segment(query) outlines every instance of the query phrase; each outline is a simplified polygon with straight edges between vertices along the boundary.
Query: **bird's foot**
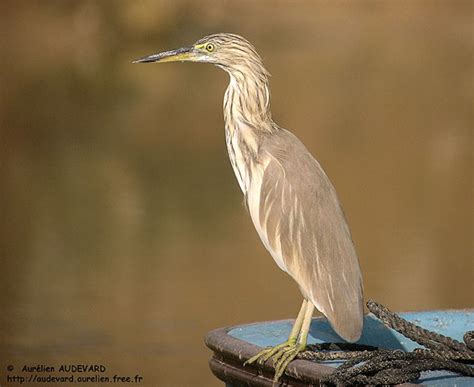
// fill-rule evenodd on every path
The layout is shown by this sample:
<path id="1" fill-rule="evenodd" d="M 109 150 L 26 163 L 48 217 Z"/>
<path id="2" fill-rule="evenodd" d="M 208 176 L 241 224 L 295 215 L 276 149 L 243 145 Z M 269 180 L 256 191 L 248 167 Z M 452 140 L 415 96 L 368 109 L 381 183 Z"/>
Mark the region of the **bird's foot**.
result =
<path id="1" fill-rule="evenodd" d="M 245 362 L 243 366 L 256 362 L 261 365 L 271 357 L 275 371 L 273 382 L 276 383 L 285 371 L 288 365 L 300 352 L 304 351 L 306 346 L 294 340 L 288 340 L 288 341 L 274 347 L 266 348 Z"/>

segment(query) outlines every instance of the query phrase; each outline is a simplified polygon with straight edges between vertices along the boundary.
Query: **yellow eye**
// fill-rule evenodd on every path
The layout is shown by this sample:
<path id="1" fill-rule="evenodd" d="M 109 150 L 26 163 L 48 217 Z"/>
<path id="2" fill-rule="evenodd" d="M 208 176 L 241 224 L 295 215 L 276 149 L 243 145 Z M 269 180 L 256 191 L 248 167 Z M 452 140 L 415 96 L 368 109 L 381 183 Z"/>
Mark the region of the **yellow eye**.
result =
<path id="1" fill-rule="evenodd" d="M 215 47 L 212 43 L 208 43 L 205 47 L 205 49 L 209 52 L 210 52 L 214 51 Z"/>

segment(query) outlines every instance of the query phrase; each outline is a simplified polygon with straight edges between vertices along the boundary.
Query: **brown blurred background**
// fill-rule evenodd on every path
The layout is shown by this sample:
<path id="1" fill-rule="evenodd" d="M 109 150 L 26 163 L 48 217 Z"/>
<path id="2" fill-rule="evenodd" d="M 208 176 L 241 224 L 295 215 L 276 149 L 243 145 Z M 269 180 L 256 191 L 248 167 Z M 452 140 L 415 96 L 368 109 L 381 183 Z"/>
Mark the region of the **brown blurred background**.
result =
<path id="1" fill-rule="evenodd" d="M 3 384 L 6 364 L 104 363 L 111 374 L 142 374 L 147 386 L 219 386 L 206 365 L 210 353 L 203 344 L 203 335 L 213 328 L 261 320 L 293 318 L 299 309 L 300 293 L 290 278 L 279 270 L 261 244 L 242 203 L 242 198 L 226 155 L 221 103 L 228 80 L 226 73 L 212 66 L 189 64 L 131 65 L 131 59 L 191 43 L 207 34 L 224 31 L 242 34 L 255 44 L 271 73 L 274 120 L 297 134 L 325 168 L 336 187 L 348 218 L 364 272 L 366 298 L 373 298 L 395 310 L 473 307 L 472 125 L 473 121 L 473 1 L 314 2 L 310 1 L 55 1 L 2 1 L 0 5 L 0 366 Z"/>

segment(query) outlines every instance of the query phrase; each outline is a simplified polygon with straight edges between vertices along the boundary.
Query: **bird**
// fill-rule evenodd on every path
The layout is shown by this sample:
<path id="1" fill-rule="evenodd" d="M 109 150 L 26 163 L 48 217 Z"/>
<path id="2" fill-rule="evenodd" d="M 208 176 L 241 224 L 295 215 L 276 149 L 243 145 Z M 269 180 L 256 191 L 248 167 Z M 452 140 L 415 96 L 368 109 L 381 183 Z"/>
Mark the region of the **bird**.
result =
<path id="1" fill-rule="evenodd" d="M 137 59 L 133 63 L 194 62 L 213 64 L 227 72 L 230 80 L 224 95 L 223 107 L 226 144 L 231 165 L 244 196 L 245 203 L 259 237 L 279 268 L 291 276 L 299 287 L 304 300 L 287 340 L 280 345 L 264 349 L 244 362 L 244 367 L 253 363 L 262 364 L 272 358 L 274 370 L 274 383 L 278 382 L 290 362 L 306 349 L 309 330 L 315 307 L 322 313 L 339 336 L 349 342 L 355 342 L 360 338 L 363 327 L 363 284 L 360 266 L 350 231 L 341 205 L 333 185 L 320 164 L 293 133 L 277 125 L 272 118 L 270 103 L 269 74 L 254 46 L 240 35 L 229 33 L 218 33 L 207 36 L 188 46 L 150 55 Z"/>

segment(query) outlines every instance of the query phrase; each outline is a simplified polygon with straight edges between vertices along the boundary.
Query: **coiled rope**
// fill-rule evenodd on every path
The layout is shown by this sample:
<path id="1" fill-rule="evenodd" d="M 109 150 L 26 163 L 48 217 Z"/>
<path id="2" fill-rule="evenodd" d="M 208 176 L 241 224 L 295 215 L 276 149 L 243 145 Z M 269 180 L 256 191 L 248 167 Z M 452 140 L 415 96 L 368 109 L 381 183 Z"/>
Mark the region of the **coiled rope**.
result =
<path id="1" fill-rule="evenodd" d="M 467 331 L 463 338 L 463 343 L 446 336 L 427 330 L 400 317 L 384 306 L 370 299 L 366 305 L 370 311 L 387 326 L 395 330 L 404 336 L 424 347 L 418 348 L 411 352 L 407 352 L 400 350 L 381 349 L 372 346 L 346 343 L 328 343 L 309 345 L 306 351 L 298 355 L 298 358 L 313 361 L 347 360 L 327 376 L 321 380 L 321 384 L 332 385 L 363 384 L 380 385 L 399 384 L 418 380 L 424 371 L 445 370 L 457 373 L 465 376 L 474 377 L 474 368 L 468 364 L 474 364 L 474 331 Z"/>

